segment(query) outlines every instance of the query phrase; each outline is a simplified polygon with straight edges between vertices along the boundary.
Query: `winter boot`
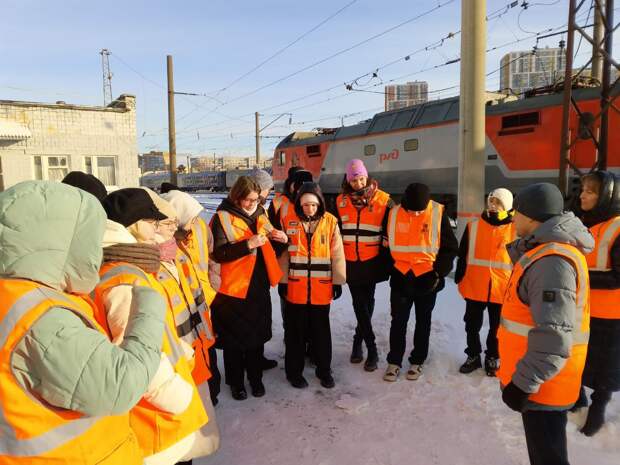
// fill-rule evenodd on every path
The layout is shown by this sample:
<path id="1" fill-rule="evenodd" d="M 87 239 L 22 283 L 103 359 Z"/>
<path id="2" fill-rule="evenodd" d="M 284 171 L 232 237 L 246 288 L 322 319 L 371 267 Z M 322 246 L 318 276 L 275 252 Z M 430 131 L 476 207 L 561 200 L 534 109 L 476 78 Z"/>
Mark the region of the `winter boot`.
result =
<path id="1" fill-rule="evenodd" d="M 373 345 L 368 348 L 367 358 L 364 365 L 364 370 L 368 372 L 372 372 L 377 369 L 378 359 L 378 354 L 377 350 L 376 345 Z"/>
<path id="2" fill-rule="evenodd" d="M 389 382 L 395 382 L 397 379 L 400 371 L 400 367 L 398 365 L 392 364 L 388 364 L 385 373 L 383 377 L 383 380 Z"/>
<path id="3" fill-rule="evenodd" d="M 491 377 L 495 377 L 497 372 L 499 368 L 499 362 L 500 364 L 499 358 L 495 357 L 486 356 L 485 359 L 484 365 L 487 376 Z"/>
<path id="4" fill-rule="evenodd" d="M 262 397 L 264 396 L 266 391 L 265 388 L 264 383 L 263 385 L 262 381 L 259 381 L 254 383 L 250 383 L 251 388 L 251 392 L 254 398 L 255 397 Z"/>
<path id="5" fill-rule="evenodd" d="M 241 386 L 231 386 L 231 392 L 233 399 L 238 400 L 243 400 L 247 399 L 247 392 L 244 386 L 240 385 Z"/>
<path id="6" fill-rule="evenodd" d="M 263 356 L 261 362 L 261 367 L 263 371 L 265 371 L 277 367 L 278 365 L 277 361 L 272 359 L 269 359 Z"/>
<path id="7" fill-rule="evenodd" d="M 420 378 L 422 376 L 423 372 L 423 365 L 421 364 L 411 364 L 409 370 L 407 371 L 406 378 L 408 380 L 416 380 Z"/>
<path id="8" fill-rule="evenodd" d="M 335 387 L 335 382 L 333 377 L 331 373 L 328 373 L 321 376 L 316 375 L 319 378 L 321 386 L 327 389 L 331 389 L 331 388 Z"/>
<path id="9" fill-rule="evenodd" d="M 592 403 L 588 411 L 587 418 L 585 423 L 581 430 L 582 433 L 587 436 L 593 436 L 601 429 L 605 422 L 605 410 L 607 405 L 611 398 L 611 393 L 607 391 L 594 391 L 592 395 L 591 394 Z"/>
<path id="10" fill-rule="evenodd" d="M 462 364 L 459 370 L 460 373 L 467 374 L 472 372 L 482 367 L 480 355 L 475 356 L 468 356 L 466 361 Z"/>
<path id="11" fill-rule="evenodd" d="M 303 389 L 308 387 L 308 383 L 306 379 L 302 376 L 301 375 L 299 376 L 291 377 L 287 376 L 287 379 L 292 386 L 297 389 Z"/>
<path id="12" fill-rule="evenodd" d="M 364 360 L 363 359 L 362 340 L 357 338 L 358 337 L 354 337 L 351 355 L 350 358 L 350 362 L 354 364 L 360 363 Z"/>

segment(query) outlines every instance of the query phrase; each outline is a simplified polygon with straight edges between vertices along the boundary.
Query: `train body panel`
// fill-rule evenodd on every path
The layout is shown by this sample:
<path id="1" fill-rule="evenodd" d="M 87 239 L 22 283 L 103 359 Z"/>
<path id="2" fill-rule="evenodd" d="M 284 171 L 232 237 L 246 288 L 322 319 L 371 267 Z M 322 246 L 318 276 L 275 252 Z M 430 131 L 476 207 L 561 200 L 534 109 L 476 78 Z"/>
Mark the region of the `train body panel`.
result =
<path id="1" fill-rule="evenodd" d="M 332 130 L 327 133 L 296 139 L 294 133 L 283 140 L 275 150 L 273 168 L 276 186 L 282 185 L 290 166 L 299 165 L 311 171 L 326 194 L 335 194 L 340 191 L 346 164 L 352 158 L 362 158 L 371 175 L 378 180 L 383 189 L 392 194 L 401 194 L 408 183 L 419 181 L 427 183 L 433 192 L 448 195 L 456 195 L 458 182 L 458 97 L 379 114 L 371 120 L 352 126 Z M 532 182 L 547 181 L 556 183 L 558 174 L 562 112 L 562 97 L 559 93 L 487 106 L 485 164 L 485 186 L 487 192 L 496 187 L 503 186 L 515 191 Z M 587 172 L 594 166 L 596 150 L 591 139 L 579 138 L 571 150 L 571 164 L 582 172 Z M 608 169 L 620 174 L 620 114 L 612 111 L 609 115 L 610 124 L 608 154 Z M 600 105 L 593 89 L 581 89 L 574 92 L 582 111 L 597 114 Z M 574 111 L 569 122 L 573 136 L 580 131 L 585 134 L 584 125 Z M 599 127 L 595 125 L 590 129 L 596 133 Z M 614 92 L 620 92 L 620 85 Z"/>

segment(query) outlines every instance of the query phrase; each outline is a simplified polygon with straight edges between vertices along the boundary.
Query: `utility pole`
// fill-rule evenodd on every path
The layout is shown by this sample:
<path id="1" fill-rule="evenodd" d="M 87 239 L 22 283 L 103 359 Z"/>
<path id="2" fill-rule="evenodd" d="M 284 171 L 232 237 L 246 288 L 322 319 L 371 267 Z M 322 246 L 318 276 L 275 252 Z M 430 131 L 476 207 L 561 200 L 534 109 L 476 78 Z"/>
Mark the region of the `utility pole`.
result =
<path id="1" fill-rule="evenodd" d="M 176 151 L 176 135 L 175 124 L 174 101 L 173 65 L 172 55 L 167 55 L 167 70 L 168 92 L 168 121 L 169 143 L 170 183 L 177 185 L 177 174 Z"/>
<path id="2" fill-rule="evenodd" d="M 112 74 L 109 63 L 109 57 L 110 53 L 108 49 L 103 49 L 99 52 L 102 57 L 102 63 L 103 85 L 103 92 L 104 106 L 106 106 L 112 102 L 112 88 L 111 86 Z"/>
<path id="3" fill-rule="evenodd" d="M 603 37 L 604 27 L 601 11 L 599 8 L 594 8 L 594 18 L 593 39 L 595 43 L 592 47 L 592 56 L 591 77 L 601 83 L 602 81 L 602 55 L 599 49 L 601 45 Z M 599 0 L 599 4 L 603 9 L 606 0 Z"/>
<path id="4" fill-rule="evenodd" d="M 605 18 L 604 55 L 601 88 L 601 100 L 600 104 L 602 113 L 600 123 L 599 149 L 598 156 L 598 169 L 603 170 L 607 170 L 608 141 L 609 133 L 609 113 L 608 108 L 611 104 L 610 94 L 612 85 L 611 80 L 611 68 L 613 52 L 613 31 L 615 30 L 614 23 L 614 0 L 607 0 L 605 7 Z"/>
<path id="5" fill-rule="evenodd" d="M 259 166 L 260 164 L 260 134 L 259 117 L 259 113 L 255 111 L 255 149 L 256 165 Z"/>
<path id="6" fill-rule="evenodd" d="M 461 49 L 459 147 L 458 184 L 458 234 L 461 234 L 469 220 L 478 215 L 483 208 L 485 191 L 485 169 L 486 155 L 485 112 L 486 100 L 485 77 L 486 21 L 486 0 L 461 0 L 462 26 Z"/>

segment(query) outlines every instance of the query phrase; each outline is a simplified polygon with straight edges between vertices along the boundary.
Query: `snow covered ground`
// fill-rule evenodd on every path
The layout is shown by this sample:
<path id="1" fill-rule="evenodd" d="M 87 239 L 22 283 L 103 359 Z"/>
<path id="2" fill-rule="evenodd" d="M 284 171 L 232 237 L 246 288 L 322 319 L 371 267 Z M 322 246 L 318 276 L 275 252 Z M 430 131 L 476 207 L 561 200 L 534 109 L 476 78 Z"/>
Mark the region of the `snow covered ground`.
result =
<path id="1" fill-rule="evenodd" d="M 374 322 L 381 352 L 380 369 L 373 373 L 365 373 L 361 365 L 351 365 L 348 360 L 355 319 L 348 290 L 332 305 L 333 369 L 337 386 L 331 390 L 322 389 L 309 366 L 304 373 L 311 386 L 304 390 L 293 389 L 286 381 L 283 368 L 283 334 L 277 293 L 273 292 L 274 337 L 266 346 L 266 355 L 278 359 L 279 367 L 264 373 L 267 395 L 259 400 L 251 397 L 244 401 L 234 401 L 227 386 L 223 384 L 216 413 L 221 432 L 221 449 L 213 456 L 196 462 L 197 464 L 248 465 L 287 464 L 304 465 L 354 464 L 359 465 L 442 464 L 459 465 L 503 465 L 528 463 L 520 416 L 507 408 L 501 401 L 497 380 L 485 376 L 481 369 L 470 375 L 458 374 L 458 367 L 464 360 L 465 335 L 462 320 L 464 305 L 452 281 L 448 281 L 446 289 L 440 293 L 434 314 L 430 353 L 423 377 L 416 381 L 409 381 L 402 375 L 395 384 L 382 381 L 388 347 L 389 322 L 389 286 L 385 283 L 378 286 Z M 620 399 L 614 399 L 610 405 L 607 424 L 597 436 L 588 439 L 577 431 L 585 419 L 585 413 L 570 415 L 568 428 L 569 452 L 572 465 L 620 465 Z M 408 336 L 411 345 L 414 323 L 412 314 Z"/>
<path id="2" fill-rule="evenodd" d="M 264 373 L 266 396 L 259 399 L 251 397 L 244 401 L 234 401 L 227 386 L 223 384 L 216 413 L 221 432 L 221 448 L 214 456 L 195 461 L 196 465 L 366 465 L 442 464 L 453 465 L 498 465 L 529 464 L 520 416 L 502 404 L 497 379 L 485 377 L 482 369 L 470 375 L 458 374 L 458 367 L 464 361 L 465 335 L 463 322 L 464 304 L 452 281 L 448 279 L 446 287 L 439 295 L 434 312 L 430 351 L 423 377 L 416 381 L 409 381 L 402 375 L 395 384 L 382 381 L 388 347 L 389 323 L 389 286 L 384 282 L 377 287 L 374 322 L 381 361 L 378 371 L 366 374 L 361 364 L 353 365 L 348 362 L 355 319 L 348 290 L 331 307 L 333 349 L 332 367 L 337 385 L 329 391 L 321 387 L 311 367 L 306 367 L 305 376 L 311 385 L 303 391 L 292 388 L 285 379 L 283 333 L 277 292 L 272 291 L 274 337 L 266 346 L 266 355 L 279 361 L 279 367 Z M 608 410 L 608 423 L 597 436 L 588 439 L 577 431 L 585 419 L 585 411 L 569 415 L 568 433 L 569 455 L 572 465 L 620 465 L 620 396 L 616 396 Z M 211 215 L 220 198 L 200 198 Z M 408 353 L 413 336 L 414 318 L 412 313 L 408 336 Z M 488 328 L 486 324 L 481 333 L 485 337 Z"/>

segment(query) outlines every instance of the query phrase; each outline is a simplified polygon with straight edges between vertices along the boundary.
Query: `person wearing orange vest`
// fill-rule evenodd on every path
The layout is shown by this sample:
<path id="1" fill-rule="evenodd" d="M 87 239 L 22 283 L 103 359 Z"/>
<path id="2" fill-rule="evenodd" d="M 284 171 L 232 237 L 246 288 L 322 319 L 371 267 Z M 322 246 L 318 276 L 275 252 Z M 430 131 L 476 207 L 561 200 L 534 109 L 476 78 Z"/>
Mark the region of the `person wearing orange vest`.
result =
<path id="1" fill-rule="evenodd" d="M 154 200 L 161 201 L 155 194 L 140 188 L 128 188 L 115 191 L 106 197 L 104 204 L 108 218 L 108 226 L 104 235 L 104 262 L 100 271 L 101 280 L 94 292 L 95 301 L 100 311 L 100 321 L 108 329 L 113 342 L 118 343 L 123 340 L 132 305 L 131 293 L 134 287 L 144 286 L 157 290 L 168 303 L 164 341 L 160 368 L 141 402 L 130 413 L 130 421 L 145 455 L 145 465 L 164 465 L 200 455 L 185 455 L 196 441 L 197 432 L 209 422 L 213 427 L 214 415 L 207 415 L 192 375 L 194 356 L 192 347 L 178 336 L 172 306 L 165 291 L 152 274 L 158 272 L 160 265 L 160 253 L 155 241 L 159 223 L 170 220 L 165 210 L 161 212 Z"/>
<path id="2" fill-rule="evenodd" d="M 288 169 L 287 176 L 282 189 L 282 192 L 276 192 L 267 210 L 268 217 L 271 223 L 274 225 L 278 224 L 279 220 L 279 211 L 286 205 L 292 205 L 295 199 L 294 194 L 294 178 L 296 173 L 300 171 L 305 171 L 301 166 L 293 166 Z"/>
<path id="3" fill-rule="evenodd" d="M 458 255 L 458 242 L 452 230 L 449 219 L 443 205 L 431 200 L 429 186 L 419 183 L 413 183 L 407 186 L 400 205 L 392 208 L 389 214 L 387 232 L 389 249 L 393 260 L 390 282 L 391 323 L 390 332 L 390 350 L 387 357 L 388 366 L 383 379 L 391 383 L 397 380 L 406 348 L 406 340 L 407 326 L 412 306 L 415 306 L 416 323 L 413 348 L 409 357 L 410 367 L 407 373 L 407 380 L 416 380 L 422 375 L 423 365 L 428 355 L 432 313 L 438 292 L 445 286 L 444 279 L 452 269 L 453 260 Z"/>
<path id="4" fill-rule="evenodd" d="M 332 347 L 329 314 L 331 301 L 340 297 L 342 293 L 342 286 L 346 281 L 346 265 L 343 247 L 336 218 L 326 211 L 325 203 L 319 186 L 315 183 L 305 183 L 300 187 L 294 206 L 294 214 L 288 214 L 283 225 L 290 241 L 282 261 L 284 274 L 279 292 L 286 301 L 284 312 L 285 338 L 285 372 L 288 380 L 294 388 L 304 388 L 309 385 L 303 376 L 306 341 L 310 343 L 316 364 L 315 373 L 324 388 L 333 388 L 335 383 L 331 370 Z"/>
<path id="5" fill-rule="evenodd" d="M 594 390 L 591 395 L 592 403 L 588 410 L 587 420 L 580 431 L 589 437 L 596 434 L 605 424 L 605 411 L 613 392 L 620 390 L 620 177 L 606 171 L 597 171 L 582 177 L 582 189 L 580 197 L 580 216 L 585 225 L 588 226 L 595 239 L 595 249 L 586 256 L 589 269 L 591 296 L 590 303 L 591 317 L 590 321 L 591 332 L 582 384 Z M 583 386 L 576 407 L 587 407 L 588 401 Z"/>
<path id="6" fill-rule="evenodd" d="M 347 163 L 345 180 L 342 185 L 342 192 L 336 199 L 336 213 L 342 233 L 347 269 L 347 283 L 352 297 L 353 307 L 357 322 L 353 339 L 353 345 L 350 359 L 351 363 L 359 363 L 363 360 L 362 341 L 367 345 L 367 358 L 364 366 L 365 370 L 371 372 L 377 369 L 378 355 L 372 323 L 372 317 L 375 305 L 375 289 L 378 282 L 386 281 L 389 276 L 389 264 L 385 257 L 390 253 L 383 246 L 389 211 L 394 204 L 387 193 L 379 189 L 377 181 L 369 177 L 367 169 L 361 160 L 355 158 Z"/>
<path id="7" fill-rule="evenodd" d="M 488 311 L 489 328 L 487 336 L 484 365 L 487 376 L 494 377 L 499 366 L 497 331 L 499 326 L 501 305 L 506 287 L 512 268 L 512 263 L 505 246 L 515 239 L 515 231 L 512 219 L 514 213 L 512 209 L 513 197 L 509 189 L 499 188 L 492 191 L 487 198 L 487 207 L 480 218 L 476 218 L 468 223 L 462 235 L 454 280 L 466 304 L 464 319 L 467 337 L 466 360 L 459 369 L 462 374 L 470 373 L 482 366 L 480 355 L 482 351 L 479 334 L 483 323 L 485 307 Z"/>
<path id="8" fill-rule="evenodd" d="M 27 181 L 13 186 L 0 194 L 0 364 L 0 464 L 42 465 L 52 463 L 75 465 L 141 465 L 142 456 L 136 436 L 130 426 L 128 413 L 143 396 L 158 370 L 164 330 L 165 302 L 157 292 L 146 287 L 136 288 L 132 294 L 134 305 L 125 339 L 117 345 L 110 341 L 105 329 L 95 320 L 96 308 L 88 295 L 98 283 L 106 216 L 100 203 L 93 195 L 69 185 L 45 181 Z"/>
<path id="9" fill-rule="evenodd" d="M 178 228 L 175 233 L 175 238 L 179 249 L 186 258 L 182 267 L 184 276 L 198 294 L 197 299 L 205 301 L 205 310 L 202 316 L 208 326 L 212 327 L 210 308 L 216 293 L 209 280 L 208 268 L 209 264 L 209 255 L 208 244 L 211 239 L 211 231 L 201 215 L 204 210 L 201 204 L 189 194 L 175 189 L 161 195 L 162 198 L 170 203 L 176 212 L 178 223 Z M 213 404 L 217 406 L 220 389 L 221 377 L 217 363 L 217 356 L 214 339 L 208 348 L 210 376 L 208 380 L 210 396 Z M 196 283 L 193 279 L 194 275 L 198 278 Z"/>
<path id="10" fill-rule="evenodd" d="M 212 317 L 215 330 L 218 336 L 217 345 L 223 349 L 225 381 L 231 388 L 233 399 L 242 400 L 247 398 L 244 380 L 246 372 L 253 396 L 262 397 L 266 393 L 262 378 L 262 363 L 265 342 L 271 339 L 271 306 L 270 287 L 278 283 L 282 275 L 274 250 L 269 240 L 287 242 L 286 234 L 273 228 L 259 202 L 260 186 L 248 176 L 241 176 L 234 184 L 227 198 L 223 200 L 212 220 L 211 228 L 213 235 L 213 260 L 220 265 L 213 270 L 219 273 L 217 294 L 212 304 Z"/>
<path id="11" fill-rule="evenodd" d="M 521 413 L 530 461 L 531 465 L 568 465 L 566 438 L 567 412 L 578 398 L 581 376 L 585 362 L 589 333 L 589 285 L 587 265 L 584 255 L 593 249 L 594 239 L 582 222 L 570 212 L 563 213 L 564 201 L 558 187 L 548 183 L 537 183 L 522 189 L 515 198 L 514 207 L 515 211 L 514 222 L 518 239 L 507 246 L 514 267 L 508 283 L 501 312 L 501 320 L 498 335 L 501 364 L 497 373 L 502 391 L 502 400 L 511 409 Z"/>

